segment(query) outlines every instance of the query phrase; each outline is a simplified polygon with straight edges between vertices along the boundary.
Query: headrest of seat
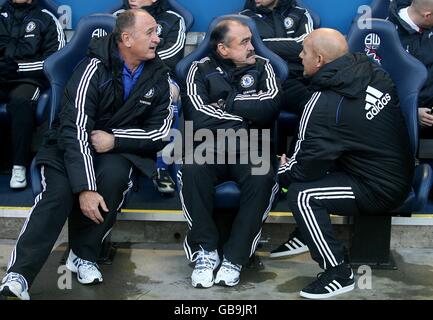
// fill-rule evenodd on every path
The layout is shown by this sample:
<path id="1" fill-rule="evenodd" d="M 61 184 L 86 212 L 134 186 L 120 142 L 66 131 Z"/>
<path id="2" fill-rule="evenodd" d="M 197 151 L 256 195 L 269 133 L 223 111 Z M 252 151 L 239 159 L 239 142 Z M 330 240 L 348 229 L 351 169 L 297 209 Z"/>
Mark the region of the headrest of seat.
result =
<path id="1" fill-rule="evenodd" d="M 183 82 L 185 81 L 187 73 L 192 63 L 201 59 L 209 55 L 210 51 L 210 36 L 212 31 L 219 22 L 226 19 L 236 19 L 243 22 L 250 28 L 252 35 L 252 43 L 255 49 L 255 52 L 259 55 L 270 60 L 276 74 L 281 80 L 285 80 L 288 76 L 289 70 L 287 64 L 284 60 L 274 53 L 263 44 L 255 25 L 254 21 L 250 18 L 242 15 L 233 14 L 231 15 L 226 15 L 214 18 L 209 26 L 204 39 L 196 49 L 178 63 L 176 67 L 176 76 Z"/>
<path id="2" fill-rule="evenodd" d="M 175 0 L 168 0 L 168 2 L 170 6 L 173 10 L 174 11 L 180 14 L 184 19 L 186 28 L 186 32 L 188 32 L 191 28 L 194 22 L 194 18 L 191 12 L 189 11 L 179 3 Z"/>
<path id="3" fill-rule="evenodd" d="M 45 61 L 44 70 L 51 83 L 55 83 L 60 85 L 64 85 L 72 73 L 76 65 L 85 57 L 90 41 L 93 37 L 101 37 L 113 31 L 115 23 L 115 18 L 109 14 L 96 14 L 82 17 L 78 23 L 77 28 L 70 42 L 61 50 L 53 54 Z"/>
<path id="4" fill-rule="evenodd" d="M 177 13 L 178 13 L 183 17 L 185 22 L 186 32 L 188 32 L 191 28 L 194 22 L 194 18 L 191 12 L 189 11 L 175 0 L 167 0 L 167 4 L 168 3 L 170 8 Z M 121 9 L 124 8 L 124 1 L 120 0 L 117 0 L 107 11 L 107 13 L 111 13 Z"/>
<path id="5" fill-rule="evenodd" d="M 411 140 L 412 150 L 416 155 L 418 139 L 418 116 L 417 112 L 419 92 L 423 86 L 427 77 L 427 71 L 425 67 L 422 63 L 407 52 L 402 46 L 394 24 L 388 21 L 380 19 L 366 19 L 365 22 L 371 24 L 371 28 L 366 29 L 355 23 L 348 36 L 348 43 L 351 52 L 365 52 L 373 61 L 382 66 L 384 70 L 388 73 L 396 85 L 400 101 L 401 109 L 405 118 Z"/>
<path id="6" fill-rule="evenodd" d="M 388 16 L 389 8 L 391 1 L 392 0 L 373 0 L 370 5 L 371 9 L 371 17 L 373 18 L 386 19 Z"/>
<path id="7" fill-rule="evenodd" d="M 352 28 L 351 32 L 348 36 L 349 47 L 351 52 L 364 52 L 376 62 L 382 66 L 391 76 L 399 90 L 404 90 L 405 94 L 409 94 L 417 92 L 422 88 L 427 77 L 427 73 L 426 69 L 422 63 L 407 52 L 402 46 L 395 27 L 391 22 L 380 19 L 367 19 L 366 22 L 371 24 L 372 28 L 366 29 L 361 29 L 358 25 L 356 28 Z"/>
<path id="8" fill-rule="evenodd" d="M 313 25 L 314 29 L 316 29 L 320 27 L 320 16 L 315 11 L 311 9 L 309 5 L 306 4 L 304 0 L 296 0 L 297 3 L 299 7 L 301 7 L 307 9 L 313 21 Z"/>

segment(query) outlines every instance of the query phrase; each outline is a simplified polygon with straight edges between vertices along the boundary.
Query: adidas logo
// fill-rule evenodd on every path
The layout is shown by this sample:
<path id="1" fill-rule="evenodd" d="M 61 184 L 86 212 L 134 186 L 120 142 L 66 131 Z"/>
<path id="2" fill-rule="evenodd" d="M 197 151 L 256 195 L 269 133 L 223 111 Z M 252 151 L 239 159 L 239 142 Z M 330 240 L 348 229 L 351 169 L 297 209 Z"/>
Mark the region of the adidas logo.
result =
<path id="1" fill-rule="evenodd" d="M 367 92 L 365 110 L 369 112 L 366 113 L 366 117 L 368 120 L 372 120 L 375 116 L 379 114 L 382 109 L 391 101 L 391 97 L 388 92 L 385 94 L 378 90 L 370 86 L 368 86 L 366 92 Z"/>

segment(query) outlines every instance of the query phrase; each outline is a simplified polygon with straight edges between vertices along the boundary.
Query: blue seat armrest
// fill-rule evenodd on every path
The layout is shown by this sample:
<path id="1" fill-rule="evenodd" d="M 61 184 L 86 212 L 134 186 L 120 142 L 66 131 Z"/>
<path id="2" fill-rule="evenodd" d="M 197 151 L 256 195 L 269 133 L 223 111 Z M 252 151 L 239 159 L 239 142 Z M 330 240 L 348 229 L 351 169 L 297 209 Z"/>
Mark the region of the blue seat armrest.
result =
<path id="1" fill-rule="evenodd" d="M 414 211 L 418 211 L 422 209 L 426 205 L 428 198 L 433 182 L 433 170 L 429 164 L 421 164 L 416 167 L 413 182 L 412 184 L 416 195 L 416 202 L 414 207 Z"/>
<path id="2" fill-rule="evenodd" d="M 36 119 L 37 125 L 41 125 L 44 121 L 48 119 L 48 108 L 50 101 L 51 93 L 51 89 L 48 89 L 42 93 L 38 100 L 38 102 L 36 110 Z"/>
<path id="3" fill-rule="evenodd" d="M 42 192 L 42 183 L 41 185 L 42 179 L 40 169 L 36 164 L 36 162 L 35 158 L 34 158 L 31 163 L 30 170 L 30 178 L 32 190 L 34 197 L 35 197 Z"/>

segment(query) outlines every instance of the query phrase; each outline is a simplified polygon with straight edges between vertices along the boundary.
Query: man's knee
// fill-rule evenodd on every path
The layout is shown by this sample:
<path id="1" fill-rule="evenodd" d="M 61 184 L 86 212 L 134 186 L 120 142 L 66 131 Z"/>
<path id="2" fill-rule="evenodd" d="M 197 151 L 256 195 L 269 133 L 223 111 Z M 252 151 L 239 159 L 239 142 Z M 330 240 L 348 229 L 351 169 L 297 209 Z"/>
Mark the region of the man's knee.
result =
<path id="1" fill-rule="evenodd" d="M 301 193 L 306 189 L 305 184 L 301 183 L 292 183 L 288 188 L 287 195 L 287 199 L 289 203 L 289 206 L 293 211 L 295 206 L 296 208 L 298 205 L 300 194 Z"/>
<path id="2" fill-rule="evenodd" d="M 128 184 L 131 178 L 132 172 L 132 166 L 127 159 L 120 155 L 114 155 L 101 159 L 97 159 L 97 181 L 98 189 L 100 188 L 104 189 L 108 188 L 124 190 Z"/>

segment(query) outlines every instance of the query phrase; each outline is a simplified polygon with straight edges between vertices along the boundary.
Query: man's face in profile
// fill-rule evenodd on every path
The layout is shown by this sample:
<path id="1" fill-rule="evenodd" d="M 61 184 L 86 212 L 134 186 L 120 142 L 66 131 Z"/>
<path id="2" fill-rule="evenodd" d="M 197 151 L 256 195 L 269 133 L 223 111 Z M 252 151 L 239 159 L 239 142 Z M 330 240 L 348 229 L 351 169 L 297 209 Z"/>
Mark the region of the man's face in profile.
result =
<path id="1" fill-rule="evenodd" d="M 313 47 L 311 38 L 307 37 L 304 41 L 303 45 L 303 49 L 300 54 L 299 56 L 302 60 L 302 63 L 304 67 L 304 77 L 313 76 L 319 69 L 317 65 L 318 61 L 318 57 Z"/>
<path id="2" fill-rule="evenodd" d="M 136 16 L 135 26 L 130 34 L 132 40 L 131 51 L 135 56 L 138 60 L 144 61 L 154 59 L 156 55 L 156 50 L 160 40 L 157 34 L 157 24 L 153 17 L 148 14 L 142 15 L 141 14 Z"/>

